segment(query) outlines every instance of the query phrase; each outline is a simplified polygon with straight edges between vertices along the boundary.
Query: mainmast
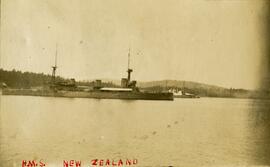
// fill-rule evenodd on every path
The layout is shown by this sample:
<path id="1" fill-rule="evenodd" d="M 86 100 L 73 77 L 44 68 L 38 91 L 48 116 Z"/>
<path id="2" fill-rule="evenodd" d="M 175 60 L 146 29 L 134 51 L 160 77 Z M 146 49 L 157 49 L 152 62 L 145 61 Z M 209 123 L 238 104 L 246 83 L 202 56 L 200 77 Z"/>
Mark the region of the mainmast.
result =
<path id="1" fill-rule="evenodd" d="M 56 47 L 55 58 L 55 62 L 54 66 L 52 66 L 53 71 L 52 72 L 52 83 L 54 86 L 55 82 L 56 75 L 57 63 L 57 50 L 58 48 L 56 43 Z"/>
<path id="2" fill-rule="evenodd" d="M 128 79 L 127 77 L 128 81 L 128 85 L 130 82 L 131 76 L 131 72 L 134 70 L 130 69 L 130 49 L 129 47 L 128 60 L 128 68 L 127 73 L 128 71 Z"/>

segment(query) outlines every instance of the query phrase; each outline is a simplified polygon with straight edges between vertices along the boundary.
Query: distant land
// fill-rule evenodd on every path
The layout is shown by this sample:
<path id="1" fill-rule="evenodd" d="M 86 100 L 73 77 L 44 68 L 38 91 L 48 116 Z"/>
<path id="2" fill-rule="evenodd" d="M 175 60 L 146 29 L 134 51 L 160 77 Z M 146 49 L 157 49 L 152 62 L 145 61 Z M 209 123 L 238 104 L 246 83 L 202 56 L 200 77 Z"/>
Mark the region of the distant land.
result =
<path id="1" fill-rule="evenodd" d="M 143 90 L 154 91 L 163 91 L 167 90 L 172 89 L 184 90 L 186 92 L 201 96 L 202 97 L 219 97 L 240 98 L 265 98 L 270 99 L 270 91 L 268 90 L 260 91 L 262 90 L 251 90 L 230 88 L 226 88 L 218 86 L 212 85 L 197 82 L 174 80 L 159 80 L 161 81 L 156 81 L 142 82 L 138 81 L 138 87 Z M 14 69 L 10 71 L 2 69 L 0 69 L 0 79 L 1 87 L 4 83 L 9 88 L 15 88 L 17 89 L 22 88 L 26 89 L 45 86 L 48 85 L 51 79 L 51 75 L 49 74 L 28 72 L 22 72 Z M 108 79 L 104 79 L 102 85 L 109 87 L 119 87 L 120 83 L 120 79 L 118 80 Z M 88 81 L 76 81 L 77 85 L 82 86 L 93 86 L 93 81 Z M 62 81 L 66 81 L 71 78 L 63 78 L 58 76 L 56 80 Z"/>

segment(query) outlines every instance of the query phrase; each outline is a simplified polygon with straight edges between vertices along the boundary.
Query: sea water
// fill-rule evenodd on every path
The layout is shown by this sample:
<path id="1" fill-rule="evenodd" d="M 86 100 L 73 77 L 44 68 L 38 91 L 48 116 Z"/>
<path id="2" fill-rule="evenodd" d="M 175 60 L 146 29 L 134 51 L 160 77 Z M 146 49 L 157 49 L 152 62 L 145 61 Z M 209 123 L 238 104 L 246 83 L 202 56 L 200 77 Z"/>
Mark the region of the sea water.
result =
<path id="1" fill-rule="evenodd" d="M 91 166 L 94 161 L 108 161 L 118 163 L 119 161 L 134 160 L 138 161 L 132 166 L 187 166 L 260 165 L 270 164 L 269 129 L 269 108 L 270 100 L 237 99 L 223 98 L 176 99 L 172 101 L 163 101 L 92 99 L 19 96 L 2 96 L 0 98 L 1 125 L 0 130 L 1 166 L 16 166 L 21 167 L 22 163 L 34 160 L 40 166 L 42 162 L 48 166 L 63 166 L 63 162 L 80 162 L 82 166 Z"/>

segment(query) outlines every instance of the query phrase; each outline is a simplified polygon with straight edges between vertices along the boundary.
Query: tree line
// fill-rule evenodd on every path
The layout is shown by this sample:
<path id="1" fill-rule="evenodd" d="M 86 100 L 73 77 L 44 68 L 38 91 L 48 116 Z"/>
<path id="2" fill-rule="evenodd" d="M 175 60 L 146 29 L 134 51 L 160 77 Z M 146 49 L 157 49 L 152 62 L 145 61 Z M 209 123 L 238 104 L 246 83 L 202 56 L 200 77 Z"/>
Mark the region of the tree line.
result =
<path id="1" fill-rule="evenodd" d="M 14 88 L 18 89 L 23 88 L 28 89 L 34 87 L 46 86 L 50 84 L 51 82 L 51 75 L 42 73 L 24 72 L 17 70 L 14 69 L 10 71 L 6 70 L 0 68 L 0 83 L 4 83 L 6 85 L 10 88 Z M 79 81 L 75 83 L 79 86 L 93 86 L 95 82 L 91 81 Z M 70 80 L 70 79 L 65 78 L 58 76 L 56 77 L 56 81 L 60 82 L 64 82 Z M 103 81 L 102 86 L 107 86 L 116 87 L 116 85 L 111 82 L 104 82 Z"/>

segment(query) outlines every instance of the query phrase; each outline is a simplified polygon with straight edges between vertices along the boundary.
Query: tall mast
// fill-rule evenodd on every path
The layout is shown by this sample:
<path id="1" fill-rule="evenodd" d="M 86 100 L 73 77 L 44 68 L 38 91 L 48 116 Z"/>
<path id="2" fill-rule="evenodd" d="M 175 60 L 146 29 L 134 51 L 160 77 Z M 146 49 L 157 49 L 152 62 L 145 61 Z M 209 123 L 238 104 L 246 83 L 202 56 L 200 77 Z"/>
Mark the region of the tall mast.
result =
<path id="1" fill-rule="evenodd" d="M 53 71 L 52 72 L 52 84 L 55 84 L 56 73 L 57 65 L 57 52 L 58 46 L 56 43 L 56 47 L 55 58 L 55 62 L 54 66 L 52 66 Z"/>
<path id="2" fill-rule="evenodd" d="M 57 57 L 58 49 L 58 45 L 56 43 L 56 47 L 55 58 L 55 67 L 57 67 Z"/>
<path id="3" fill-rule="evenodd" d="M 129 47 L 128 60 L 128 71 L 127 69 L 128 75 L 128 85 L 130 82 L 131 76 L 131 72 L 134 70 L 130 69 L 130 49 Z"/>
<path id="4" fill-rule="evenodd" d="M 130 49 L 129 47 L 128 58 L 128 68 L 129 70 L 130 62 Z"/>

